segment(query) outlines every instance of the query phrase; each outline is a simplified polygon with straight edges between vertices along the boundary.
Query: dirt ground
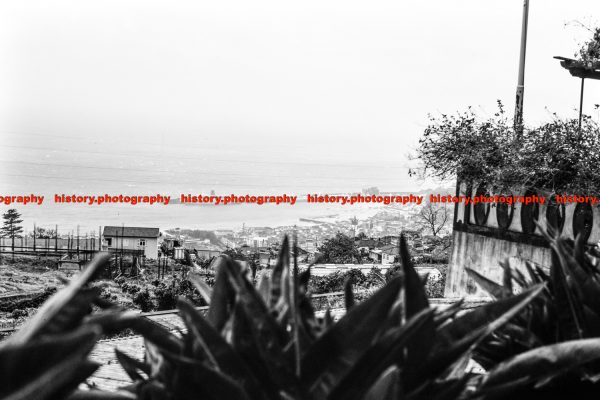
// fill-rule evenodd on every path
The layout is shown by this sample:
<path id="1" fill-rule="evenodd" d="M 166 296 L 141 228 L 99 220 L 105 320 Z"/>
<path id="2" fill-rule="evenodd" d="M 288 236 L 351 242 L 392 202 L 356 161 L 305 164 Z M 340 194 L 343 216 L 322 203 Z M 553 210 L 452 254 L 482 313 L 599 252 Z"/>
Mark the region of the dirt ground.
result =
<path id="1" fill-rule="evenodd" d="M 62 287 L 61 278 L 68 279 L 78 272 L 77 269 L 64 269 L 59 271 L 55 269 L 56 263 L 51 260 L 39 259 L 35 257 L 17 257 L 14 261 L 7 257 L 3 257 L 0 263 L 0 296 L 19 293 L 41 291 L 49 287 Z"/>
<path id="2" fill-rule="evenodd" d="M 65 286 L 63 280 L 69 280 L 80 271 L 76 265 L 65 266 L 59 270 L 56 269 L 56 261 L 52 259 L 33 257 L 16 257 L 14 261 L 9 257 L 3 256 L 0 262 L 0 301 L 11 302 L 10 296 L 14 295 L 41 292 L 53 288 L 59 289 Z M 17 307 L 17 312 L 0 311 L 0 329 L 18 326 L 25 320 L 35 313 L 36 308 L 24 307 Z M 120 287 L 111 280 L 100 280 L 95 282 L 93 286 L 99 286 L 107 296 L 112 301 L 125 307 L 132 308 L 131 300 L 121 292 Z"/>
<path id="3" fill-rule="evenodd" d="M 43 292 L 50 288 L 61 289 L 64 285 L 63 280 L 69 280 L 80 271 L 76 265 L 66 265 L 57 270 L 56 259 L 31 256 L 19 256 L 14 258 L 4 255 L 0 259 L 0 303 L 5 304 L 15 303 L 13 311 L 0 311 L 0 329 L 9 329 L 17 327 L 34 314 L 37 308 L 20 306 L 18 300 L 10 299 L 12 295 Z M 124 293 L 119 285 L 113 279 L 99 279 L 91 284 L 102 289 L 102 297 L 126 309 L 138 309 L 133 303 L 131 294 Z M 128 283 L 146 286 L 158 278 L 156 271 L 156 266 L 154 262 L 147 262 L 146 267 L 138 277 L 122 278 Z M 167 278 L 174 274 L 174 270 L 170 268 L 167 272 Z"/>

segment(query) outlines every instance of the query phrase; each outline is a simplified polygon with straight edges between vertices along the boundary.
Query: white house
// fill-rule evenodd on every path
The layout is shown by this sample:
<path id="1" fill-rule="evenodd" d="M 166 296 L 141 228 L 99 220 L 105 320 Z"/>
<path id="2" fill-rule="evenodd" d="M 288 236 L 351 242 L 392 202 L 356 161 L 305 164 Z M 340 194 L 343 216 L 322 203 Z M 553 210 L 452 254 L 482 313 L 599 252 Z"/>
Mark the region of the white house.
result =
<path id="1" fill-rule="evenodd" d="M 103 231 L 102 244 L 102 250 L 107 251 L 118 251 L 122 250 L 128 252 L 135 250 L 143 250 L 144 254 L 147 258 L 154 259 L 158 259 L 158 238 L 160 234 L 159 228 L 138 227 L 116 226 L 105 226 Z"/>

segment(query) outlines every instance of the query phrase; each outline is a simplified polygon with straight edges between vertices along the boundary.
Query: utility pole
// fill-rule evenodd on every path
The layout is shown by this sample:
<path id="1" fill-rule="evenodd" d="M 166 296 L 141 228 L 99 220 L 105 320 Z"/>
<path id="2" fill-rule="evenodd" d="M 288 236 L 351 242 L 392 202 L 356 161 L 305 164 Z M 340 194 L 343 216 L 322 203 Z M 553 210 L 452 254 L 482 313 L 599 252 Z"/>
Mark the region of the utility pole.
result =
<path id="1" fill-rule="evenodd" d="M 80 243 L 80 232 L 79 225 L 77 225 L 77 237 L 76 252 L 77 258 L 79 261 Z"/>
<path id="2" fill-rule="evenodd" d="M 526 49 L 529 8 L 529 0 L 524 0 L 523 7 L 522 27 L 521 34 L 520 52 L 518 81 L 516 93 L 516 100 L 514 118 L 514 128 L 518 135 L 521 135 L 523 130 L 523 109 L 524 87 L 525 60 L 526 56 Z"/>
<path id="3" fill-rule="evenodd" d="M 579 132 L 579 138 L 581 138 L 582 114 L 584 94 L 584 86 L 585 78 L 583 77 L 582 76 L 581 81 L 580 97 L 579 112 L 578 128 Z"/>
<path id="4" fill-rule="evenodd" d="M 124 236 L 124 223 L 122 223 L 121 236 L 121 253 L 120 266 L 120 270 L 122 274 L 123 268 L 123 254 Z"/>

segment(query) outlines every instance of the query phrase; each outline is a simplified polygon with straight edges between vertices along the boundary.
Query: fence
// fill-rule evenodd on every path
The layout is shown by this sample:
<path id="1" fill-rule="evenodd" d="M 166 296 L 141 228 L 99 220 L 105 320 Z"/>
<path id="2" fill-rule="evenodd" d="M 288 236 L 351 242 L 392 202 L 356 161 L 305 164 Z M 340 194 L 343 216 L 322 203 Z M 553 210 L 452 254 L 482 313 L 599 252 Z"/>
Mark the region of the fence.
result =
<path id="1" fill-rule="evenodd" d="M 34 238 L 25 236 L 26 237 L 14 238 L 14 243 L 12 238 L 0 238 L 0 255 L 17 255 L 54 256 L 61 258 L 65 256 L 69 258 L 74 258 L 87 260 L 91 258 L 95 252 L 100 251 L 101 241 L 94 237 L 79 238 L 75 237 Z"/>

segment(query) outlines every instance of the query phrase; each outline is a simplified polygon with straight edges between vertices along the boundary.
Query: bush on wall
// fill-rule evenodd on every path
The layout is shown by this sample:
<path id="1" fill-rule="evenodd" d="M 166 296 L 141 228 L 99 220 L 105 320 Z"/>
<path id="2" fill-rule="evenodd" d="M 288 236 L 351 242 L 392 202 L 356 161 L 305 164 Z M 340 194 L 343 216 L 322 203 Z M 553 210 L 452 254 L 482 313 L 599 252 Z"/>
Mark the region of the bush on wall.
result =
<path id="1" fill-rule="evenodd" d="M 417 154 L 424 167 L 422 173 L 427 176 L 443 179 L 455 178 L 475 184 L 485 183 L 498 189 L 535 188 L 555 193 L 594 193 L 600 190 L 600 129 L 598 123 L 585 115 L 579 131 L 577 119 L 561 119 L 555 115 L 552 121 L 537 127 L 524 127 L 522 133 L 515 132 L 512 119 L 507 117 L 502 105 L 498 101 L 498 111 L 493 117 L 484 119 L 478 117 L 471 108 L 462 113 L 432 117 L 420 141 Z"/>

